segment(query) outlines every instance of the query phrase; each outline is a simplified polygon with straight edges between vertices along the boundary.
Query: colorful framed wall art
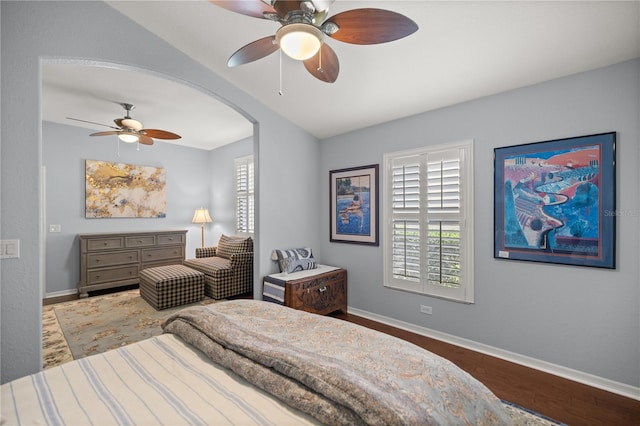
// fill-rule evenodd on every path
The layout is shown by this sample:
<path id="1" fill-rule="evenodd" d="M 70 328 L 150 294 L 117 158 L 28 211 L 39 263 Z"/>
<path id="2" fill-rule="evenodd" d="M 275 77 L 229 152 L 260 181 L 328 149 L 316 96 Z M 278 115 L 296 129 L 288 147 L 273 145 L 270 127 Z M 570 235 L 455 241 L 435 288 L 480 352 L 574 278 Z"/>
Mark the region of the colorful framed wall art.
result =
<path id="1" fill-rule="evenodd" d="M 379 245 L 378 232 L 378 164 L 330 171 L 330 241 L 357 244 Z"/>
<path id="2" fill-rule="evenodd" d="M 164 168 L 91 160 L 85 160 L 85 218 L 166 218 L 166 172 Z"/>
<path id="3" fill-rule="evenodd" d="M 615 265 L 616 209 L 616 132 L 606 133 L 504 147 L 494 148 L 494 258 L 510 259 L 614 269 Z"/>

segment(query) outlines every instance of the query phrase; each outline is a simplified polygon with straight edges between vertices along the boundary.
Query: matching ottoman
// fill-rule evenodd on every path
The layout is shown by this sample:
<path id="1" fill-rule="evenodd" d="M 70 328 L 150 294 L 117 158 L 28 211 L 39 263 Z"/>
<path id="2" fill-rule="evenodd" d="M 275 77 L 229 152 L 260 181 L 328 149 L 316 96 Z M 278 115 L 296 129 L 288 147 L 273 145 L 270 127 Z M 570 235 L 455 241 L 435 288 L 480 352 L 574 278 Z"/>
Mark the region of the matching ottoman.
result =
<path id="1" fill-rule="evenodd" d="M 182 265 L 170 265 L 145 269 L 140 272 L 140 294 L 142 298 L 157 310 L 160 310 L 176 306 L 197 302 L 204 298 L 204 290 L 205 274 Z"/>

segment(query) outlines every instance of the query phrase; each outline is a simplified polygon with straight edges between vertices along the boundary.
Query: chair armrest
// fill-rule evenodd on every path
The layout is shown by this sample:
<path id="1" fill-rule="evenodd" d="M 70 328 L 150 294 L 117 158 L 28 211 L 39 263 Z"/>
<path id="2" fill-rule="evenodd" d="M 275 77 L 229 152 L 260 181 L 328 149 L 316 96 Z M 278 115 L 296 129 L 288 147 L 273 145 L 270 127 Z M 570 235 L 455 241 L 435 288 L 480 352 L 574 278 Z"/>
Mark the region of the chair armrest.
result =
<path id="1" fill-rule="evenodd" d="M 233 269 L 241 266 L 248 263 L 251 264 L 253 263 L 253 252 L 240 252 L 242 253 L 238 253 L 231 255 L 230 262 L 231 260 L 231 268 Z"/>
<path id="2" fill-rule="evenodd" d="M 215 246 L 213 247 L 196 248 L 196 258 L 214 257 L 216 255 L 216 251 L 217 247 Z"/>

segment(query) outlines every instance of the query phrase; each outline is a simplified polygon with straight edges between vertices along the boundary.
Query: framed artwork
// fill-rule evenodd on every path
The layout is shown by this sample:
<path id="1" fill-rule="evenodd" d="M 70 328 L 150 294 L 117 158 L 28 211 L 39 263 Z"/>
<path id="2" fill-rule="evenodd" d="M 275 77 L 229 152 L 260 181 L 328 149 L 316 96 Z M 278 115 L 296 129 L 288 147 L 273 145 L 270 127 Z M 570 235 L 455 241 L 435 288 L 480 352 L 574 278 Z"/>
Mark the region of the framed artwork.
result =
<path id="1" fill-rule="evenodd" d="M 511 259 L 614 269 L 615 265 L 616 203 L 615 199 L 616 189 L 615 152 L 616 132 L 599 134 L 498 148 L 494 148 L 494 258 Z"/>
<path id="2" fill-rule="evenodd" d="M 93 160 L 85 160 L 85 218 L 166 218 L 166 173 L 164 168 L 117 163 Z"/>
<path id="3" fill-rule="evenodd" d="M 330 171 L 330 241 L 357 244 L 379 245 L 378 232 L 378 164 Z"/>

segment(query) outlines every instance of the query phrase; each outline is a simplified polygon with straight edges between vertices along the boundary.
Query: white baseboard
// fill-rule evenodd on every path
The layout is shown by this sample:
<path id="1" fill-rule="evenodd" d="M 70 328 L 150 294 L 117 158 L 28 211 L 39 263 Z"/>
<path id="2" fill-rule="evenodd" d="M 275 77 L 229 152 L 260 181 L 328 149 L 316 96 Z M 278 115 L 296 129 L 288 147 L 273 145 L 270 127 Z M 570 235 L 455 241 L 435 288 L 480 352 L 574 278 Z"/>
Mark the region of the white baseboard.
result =
<path id="1" fill-rule="evenodd" d="M 59 297 L 71 295 L 77 295 L 78 293 L 77 289 L 71 289 L 69 290 L 65 290 L 56 292 L 46 293 L 44 297 L 45 299 Z"/>
<path id="2" fill-rule="evenodd" d="M 640 401 L 640 388 L 583 372 L 512 352 L 427 328 L 358 309 L 348 306 L 349 313 L 421 335 L 448 343 L 498 358 L 561 377 L 570 380 Z"/>

